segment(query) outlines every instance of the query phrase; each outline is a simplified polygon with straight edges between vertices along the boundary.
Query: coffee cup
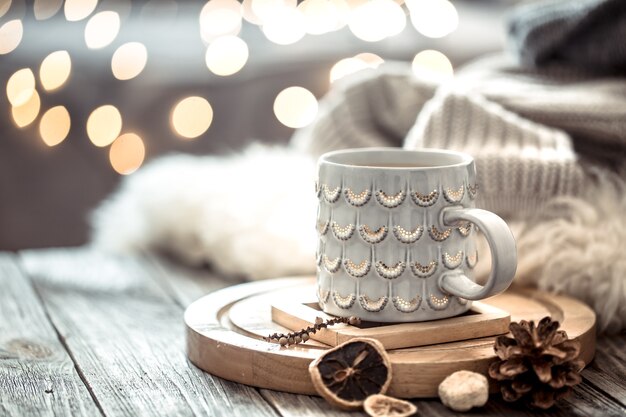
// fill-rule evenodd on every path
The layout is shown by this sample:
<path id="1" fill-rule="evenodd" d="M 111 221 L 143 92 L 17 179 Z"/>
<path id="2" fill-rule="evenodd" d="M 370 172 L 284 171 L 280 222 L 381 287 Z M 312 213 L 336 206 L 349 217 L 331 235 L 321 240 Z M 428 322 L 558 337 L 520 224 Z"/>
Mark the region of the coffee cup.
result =
<path id="1" fill-rule="evenodd" d="M 470 308 L 472 300 L 479 300 L 501 293 L 511 284 L 516 270 L 516 250 L 514 238 L 506 223 L 494 213 L 474 207 L 478 190 L 474 161 L 470 155 L 446 150 L 405 150 L 394 148 L 364 148 L 337 151 L 324 154 L 319 158 L 316 190 L 319 200 L 317 223 L 319 240 L 317 254 L 317 295 L 321 309 L 328 314 L 345 317 L 357 316 L 363 320 L 378 322 L 408 322 L 434 320 L 462 314 Z M 478 261 L 476 237 L 478 227 L 490 246 L 492 265 L 487 281 L 481 285 L 475 282 L 473 271 Z"/>

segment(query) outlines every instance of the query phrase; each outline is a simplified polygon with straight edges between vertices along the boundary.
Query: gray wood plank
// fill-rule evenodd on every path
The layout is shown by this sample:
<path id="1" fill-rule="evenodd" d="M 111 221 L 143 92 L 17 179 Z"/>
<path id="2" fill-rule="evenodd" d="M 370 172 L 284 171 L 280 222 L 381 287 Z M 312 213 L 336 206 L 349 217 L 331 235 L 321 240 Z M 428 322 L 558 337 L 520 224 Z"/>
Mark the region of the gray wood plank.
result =
<path id="1" fill-rule="evenodd" d="M 600 337 L 597 342 L 597 348 L 594 360 L 583 372 L 583 377 L 592 384 L 606 393 L 618 401 L 624 406 L 626 406 L 626 334 L 623 333 L 619 335 Z"/>
<path id="2" fill-rule="evenodd" d="M 94 395 L 107 416 L 190 416 L 195 415 L 218 416 L 276 416 L 275 412 L 255 389 L 216 378 L 197 369 L 187 361 L 184 350 L 183 309 L 151 278 L 155 272 L 151 264 L 139 258 L 101 254 L 84 248 L 23 252 L 21 258 L 24 268 L 30 275 L 56 329 L 66 341 L 66 345 Z"/>
<path id="3" fill-rule="evenodd" d="M 27 278 L 19 268 L 14 255 L 0 253 L 0 416 L 97 416 L 101 414 L 76 370 L 72 360 L 57 336 Z"/>

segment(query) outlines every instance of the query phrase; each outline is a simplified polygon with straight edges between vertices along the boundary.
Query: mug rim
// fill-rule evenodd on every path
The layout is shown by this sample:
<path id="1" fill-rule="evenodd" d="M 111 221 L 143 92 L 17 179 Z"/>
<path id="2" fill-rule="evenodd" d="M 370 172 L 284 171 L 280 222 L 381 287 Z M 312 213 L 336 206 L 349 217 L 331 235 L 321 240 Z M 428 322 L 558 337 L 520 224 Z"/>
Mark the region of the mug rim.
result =
<path id="1" fill-rule="evenodd" d="M 346 167 L 369 170 L 382 170 L 417 171 L 456 168 L 470 165 L 474 160 L 471 155 L 461 152 L 443 149 L 431 148 L 426 148 L 415 150 L 409 150 L 401 148 L 389 147 L 366 147 L 364 148 L 352 148 L 326 152 L 319 157 L 319 164 L 325 164 L 340 167 Z M 420 155 L 428 154 L 433 155 L 442 155 L 448 157 L 458 158 L 458 162 L 454 163 L 442 164 L 430 166 L 383 166 L 365 165 L 354 163 L 338 161 L 333 161 L 333 157 L 341 157 L 347 155 L 388 154 L 386 155 L 401 154 L 408 154 L 410 153 Z"/>

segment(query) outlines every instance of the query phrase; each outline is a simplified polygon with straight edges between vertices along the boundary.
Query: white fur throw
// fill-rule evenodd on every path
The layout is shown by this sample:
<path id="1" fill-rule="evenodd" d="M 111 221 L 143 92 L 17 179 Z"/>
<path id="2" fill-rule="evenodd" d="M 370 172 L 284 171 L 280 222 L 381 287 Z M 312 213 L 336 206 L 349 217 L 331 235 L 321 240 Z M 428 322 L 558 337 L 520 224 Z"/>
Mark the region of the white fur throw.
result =
<path id="1" fill-rule="evenodd" d="M 241 275 L 254 279 L 284 276 L 291 274 L 311 274 L 315 272 L 314 256 L 317 239 L 314 227 L 317 202 L 313 188 L 315 166 L 312 158 L 284 148 L 268 148 L 254 146 L 242 154 L 226 157 L 171 156 L 154 161 L 125 181 L 119 190 L 93 214 L 94 244 L 104 249 L 123 252 L 154 249 L 166 250 L 189 264 L 209 263 L 221 273 Z M 512 227 L 518 239 L 519 266 L 517 280 L 549 290 L 570 294 L 589 303 L 598 313 L 600 331 L 618 331 L 626 327 L 626 258 L 621 245 L 626 241 L 626 197 L 624 184 L 603 177 L 598 178 L 597 187 L 588 201 L 572 197 L 559 198 L 548 204 L 539 217 L 524 224 L 517 223 Z M 486 272 L 488 265 L 484 261 L 481 270 Z M 487 260 L 487 252 L 478 257 Z"/>

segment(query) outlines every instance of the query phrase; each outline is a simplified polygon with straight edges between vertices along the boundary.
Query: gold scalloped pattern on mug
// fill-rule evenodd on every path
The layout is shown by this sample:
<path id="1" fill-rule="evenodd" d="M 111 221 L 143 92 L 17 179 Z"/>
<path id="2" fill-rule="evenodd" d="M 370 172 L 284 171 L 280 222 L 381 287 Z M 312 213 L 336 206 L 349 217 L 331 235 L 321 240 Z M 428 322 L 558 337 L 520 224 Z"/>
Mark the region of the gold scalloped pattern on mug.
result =
<path id="1" fill-rule="evenodd" d="M 466 237 L 470 235 L 473 229 L 473 223 L 469 222 L 467 222 L 463 225 L 461 225 L 457 227 L 458 232 L 464 237 Z"/>
<path id="2" fill-rule="evenodd" d="M 336 291 L 335 290 L 332 294 L 335 304 L 340 308 L 344 309 L 348 309 L 352 307 L 356 299 L 356 295 L 354 294 L 350 294 L 346 296 L 341 295 Z"/>
<path id="3" fill-rule="evenodd" d="M 350 188 L 346 188 L 344 191 L 345 198 L 348 203 L 353 206 L 358 207 L 362 206 L 368 203 L 371 197 L 371 190 L 367 189 L 357 194 L 353 192 Z"/>
<path id="4" fill-rule="evenodd" d="M 474 254 L 466 256 L 466 263 L 469 268 L 472 269 L 475 267 L 478 261 L 478 252 L 475 252 Z"/>
<path id="5" fill-rule="evenodd" d="M 427 264 L 423 265 L 418 262 L 412 262 L 410 265 L 411 270 L 414 275 L 419 278 L 427 278 L 433 275 L 437 269 L 438 265 L 438 261 L 431 261 Z"/>
<path id="6" fill-rule="evenodd" d="M 383 296 L 376 300 L 372 300 L 366 295 L 361 295 L 359 298 L 359 302 L 362 308 L 367 311 L 372 312 L 378 312 L 382 311 L 385 307 L 388 301 L 388 296 Z"/>
<path id="7" fill-rule="evenodd" d="M 341 265 L 341 259 L 342 258 L 338 257 L 332 260 L 331 261 L 325 253 L 322 258 L 322 261 L 325 269 L 330 273 L 336 273 L 339 269 Z"/>
<path id="8" fill-rule="evenodd" d="M 375 262 L 375 268 L 378 274 L 382 277 L 386 279 L 394 279 L 400 276 L 404 271 L 406 267 L 406 263 L 402 261 L 397 262 L 394 266 L 388 266 L 381 261 Z"/>
<path id="9" fill-rule="evenodd" d="M 361 225 L 359 228 L 359 233 L 363 240 L 368 243 L 372 244 L 376 244 L 382 242 L 386 238 L 388 231 L 387 227 L 383 225 L 374 231 L 367 225 Z"/>
<path id="10" fill-rule="evenodd" d="M 453 269 L 458 268 L 461 264 L 464 258 L 463 255 L 464 257 L 463 251 L 458 251 L 455 255 L 451 255 L 445 251 L 442 255 L 442 260 L 445 267 L 449 269 Z"/>
<path id="11" fill-rule="evenodd" d="M 403 243 L 408 244 L 413 243 L 420 239 L 423 233 L 424 228 L 418 225 L 413 231 L 409 231 L 398 225 L 393 227 L 393 233 L 397 240 Z"/>
<path id="12" fill-rule="evenodd" d="M 326 235 L 326 234 L 328 231 L 330 225 L 330 221 L 324 221 L 326 222 L 318 221 L 317 228 L 319 234 L 322 235 Z"/>
<path id="13" fill-rule="evenodd" d="M 416 297 L 410 300 L 406 300 L 398 296 L 393 297 L 392 300 L 393 304 L 398 311 L 405 313 L 409 313 L 413 312 L 417 310 L 421 304 L 422 298 L 417 294 Z"/>
<path id="14" fill-rule="evenodd" d="M 460 202 L 463 198 L 465 190 L 465 187 L 466 186 L 462 185 L 456 190 L 449 188 L 444 189 L 444 198 L 450 203 L 451 203 L 455 204 Z"/>
<path id="15" fill-rule="evenodd" d="M 436 297 L 435 295 L 431 294 L 427 299 L 429 306 L 434 310 L 445 310 L 448 305 L 450 300 L 449 296 L 445 295 L 442 297 Z"/>
<path id="16" fill-rule="evenodd" d="M 414 203 L 421 207 L 429 207 L 435 204 L 438 199 L 439 195 L 439 191 L 436 189 L 427 194 L 423 194 L 418 192 L 411 192 L 411 196 Z"/>
<path id="17" fill-rule="evenodd" d="M 351 259 L 344 259 L 344 268 L 348 274 L 356 278 L 360 278 L 366 275 L 370 271 L 371 264 L 369 260 L 364 260 L 358 264 L 355 264 Z"/>
<path id="18" fill-rule="evenodd" d="M 406 197 L 406 192 L 403 190 L 394 195 L 387 194 L 381 190 L 376 191 L 376 198 L 379 203 L 383 206 L 387 208 L 394 208 L 398 206 L 403 202 Z"/>
<path id="19" fill-rule="evenodd" d="M 347 240 L 351 238 L 355 230 L 355 225 L 351 223 L 345 226 L 341 226 L 336 222 L 332 221 L 331 227 L 333 234 L 337 239 L 342 240 Z"/>
<path id="20" fill-rule="evenodd" d="M 472 185 L 467 184 L 467 189 L 470 199 L 474 200 L 476 197 L 478 190 L 478 184 Z"/>
<path id="21" fill-rule="evenodd" d="M 429 231 L 429 235 L 431 239 L 439 242 L 443 241 L 450 237 L 452 230 L 453 229 L 447 229 L 443 231 L 441 231 L 434 225 L 433 225 L 427 230 Z"/>
<path id="22" fill-rule="evenodd" d="M 339 186 L 331 190 L 327 184 L 322 185 L 322 193 L 325 200 L 329 203 L 334 203 L 338 200 L 340 195 L 341 189 Z"/>
<path id="23" fill-rule="evenodd" d="M 330 292 L 329 290 L 322 290 L 322 289 L 318 287 L 318 289 L 317 293 L 318 301 L 322 304 L 326 304 L 329 298 Z"/>

